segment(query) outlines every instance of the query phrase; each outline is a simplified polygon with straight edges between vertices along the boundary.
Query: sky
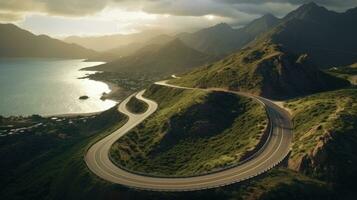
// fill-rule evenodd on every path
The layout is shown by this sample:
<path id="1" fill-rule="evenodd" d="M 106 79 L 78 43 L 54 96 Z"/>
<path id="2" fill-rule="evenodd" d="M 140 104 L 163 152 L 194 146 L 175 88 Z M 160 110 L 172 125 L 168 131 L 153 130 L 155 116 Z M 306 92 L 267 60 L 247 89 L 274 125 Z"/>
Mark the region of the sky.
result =
<path id="1" fill-rule="evenodd" d="M 310 0 L 0 0 L 0 23 L 14 23 L 21 27 L 37 34 L 45 34 L 57 37 L 63 37 L 71 35 L 88 36 L 94 35 L 127 34 L 156 29 L 168 32 L 174 32 L 191 31 L 223 22 L 227 23 L 235 27 L 239 27 L 264 14 L 270 13 L 280 17 L 295 9 L 301 4 L 310 2 Z M 353 7 L 357 7 L 357 0 L 314 0 L 318 4 L 324 6 L 331 10 L 341 12 Z"/>

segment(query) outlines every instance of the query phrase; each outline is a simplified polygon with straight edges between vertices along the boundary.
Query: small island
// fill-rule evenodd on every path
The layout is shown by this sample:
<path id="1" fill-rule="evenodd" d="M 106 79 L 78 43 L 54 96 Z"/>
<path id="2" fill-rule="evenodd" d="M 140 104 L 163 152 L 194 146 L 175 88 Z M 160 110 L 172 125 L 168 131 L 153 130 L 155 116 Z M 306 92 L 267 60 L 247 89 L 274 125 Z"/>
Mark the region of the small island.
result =
<path id="1" fill-rule="evenodd" d="M 89 98 L 88 96 L 84 95 L 82 96 L 80 96 L 79 99 L 81 100 L 85 100 Z"/>

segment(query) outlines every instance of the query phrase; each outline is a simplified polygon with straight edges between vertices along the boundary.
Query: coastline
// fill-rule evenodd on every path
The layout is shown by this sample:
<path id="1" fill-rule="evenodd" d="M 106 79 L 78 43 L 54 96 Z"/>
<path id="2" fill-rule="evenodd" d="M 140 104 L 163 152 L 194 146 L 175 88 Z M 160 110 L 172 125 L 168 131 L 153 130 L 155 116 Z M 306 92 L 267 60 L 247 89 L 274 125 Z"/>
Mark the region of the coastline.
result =
<path id="1" fill-rule="evenodd" d="M 104 81 L 94 80 L 87 77 L 83 77 L 83 78 L 87 78 L 90 80 L 101 82 L 107 84 L 110 90 L 110 92 L 108 93 L 103 93 L 101 99 L 101 100 L 105 101 L 106 99 L 115 101 L 118 103 L 114 106 L 117 106 L 122 100 L 116 97 L 120 96 L 119 95 L 121 90 L 121 88 L 113 83 L 108 82 Z M 46 118 L 57 117 L 87 117 L 99 114 L 105 111 L 105 110 L 102 111 L 85 113 L 71 113 L 59 114 L 41 115 L 41 116 Z"/>
<path id="2" fill-rule="evenodd" d="M 116 106 L 121 102 L 128 92 L 127 92 L 117 85 L 108 81 L 100 80 L 93 79 L 87 76 L 86 76 L 78 78 L 79 79 L 87 79 L 104 83 L 109 86 L 110 92 L 108 93 L 103 93 L 100 99 L 104 101 L 105 100 L 112 100 L 116 102 Z M 69 113 L 59 114 L 41 115 L 41 116 L 46 118 L 57 117 L 65 117 L 63 118 L 69 117 L 67 118 L 76 117 L 86 117 L 96 115 L 105 111 L 107 110 L 103 110 L 103 111 L 94 112 L 84 113 Z M 84 70 L 82 69 L 81 69 L 79 70 Z"/>
<path id="3" fill-rule="evenodd" d="M 103 93 L 101 99 L 102 100 L 112 100 L 118 103 L 114 106 L 116 106 L 127 96 L 132 93 L 128 91 L 126 91 L 117 85 L 113 83 L 106 81 L 104 81 L 92 79 L 88 77 L 84 77 L 82 78 L 87 78 L 90 80 L 101 82 L 107 84 L 110 90 L 110 92 L 108 93 Z M 60 114 L 46 115 L 42 115 L 42 116 L 47 118 L 50 117 L 86 117 L 98 114 L 105 111 L 105 110 L 102 111 L 86 113 L 74 113 Z"/>

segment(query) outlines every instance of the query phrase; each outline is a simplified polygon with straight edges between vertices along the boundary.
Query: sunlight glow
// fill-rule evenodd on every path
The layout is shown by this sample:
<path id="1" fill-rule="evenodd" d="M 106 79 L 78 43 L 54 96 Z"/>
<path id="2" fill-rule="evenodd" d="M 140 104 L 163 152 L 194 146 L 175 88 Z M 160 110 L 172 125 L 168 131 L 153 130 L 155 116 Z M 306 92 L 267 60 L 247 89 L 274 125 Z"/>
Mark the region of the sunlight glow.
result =
<path id="1" fill-rule="evenodd" d="M 204 17 L 209 20 L 215 20 L 217 17 L 214 15 L 205 15 Z"/>

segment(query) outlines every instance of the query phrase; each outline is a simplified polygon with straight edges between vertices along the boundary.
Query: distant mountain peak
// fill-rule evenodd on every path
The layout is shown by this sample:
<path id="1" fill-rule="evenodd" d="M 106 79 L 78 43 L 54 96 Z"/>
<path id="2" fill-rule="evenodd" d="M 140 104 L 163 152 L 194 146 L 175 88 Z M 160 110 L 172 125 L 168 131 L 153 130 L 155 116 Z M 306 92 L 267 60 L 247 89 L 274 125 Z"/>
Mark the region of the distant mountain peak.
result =
<path id="1" fill-rule="evenodd" d="M 178 46 L 176 45 L 183 46 L 187 46 L 178 38 L 176 38 L 166 44 L 165 46 Z"/>
<path id="2" fill-rule="evenodd" d="M 314 2 L 309 2 L 311 3 L 304 4 L 286 16 L 284 19 L 289 19 L 287 20 L 294 19 L 313 19 L 322 20 L 320 19 L 334 12 L 327 10 L 325 7 L 321 6 L 320 6 Z"/>
<path id="3" fill-rule="evenodd" d="M 328 10 L 324 7 L 319 5 L 314 2 L 310 2 L 310 3 L 303 4 L 299 9 L 301 9 L 307 11 L 326 11 Z"/>
<path id="4" fill-rule="evenodd" d="M 321 7 L 313 1 L 310 2 L 305 4 L 303 4 L 303 6 L 310 7 Z"/>
<path id="5" fill-rule="evenodd" d="M 244 30 L 249 33 L 255 35 L 259 35 L 259 33 L 263 32 L 274 26 L 279 23 L 280 19 L 269 13 L 268 13 L 259 18 L 254 20 L 250 23 L 245 26 L 247 27 L 244 27 Z"/>
<path id="6" fill-rule="evenodd" d="M 266 14 L 261 17 L 261 18 L 266 19 L 277 19 L 277 17 L 270 13 L 266 13 Z"/>
<path id="7" fill-rule="evenodd" d="M 219 23 L 214 26 L 215 27 L 227 27 L 231 28 L 231 26 L 226 23 L 222 23 L 224 22 L 220 23 Z"/>
<path id="8" fill-rule="evenodd" d="M 225 23 L 221 23 L 217 24 L 207 29 L 216 30 L 233 30 L 233 29 L 229 24 Z"/>

